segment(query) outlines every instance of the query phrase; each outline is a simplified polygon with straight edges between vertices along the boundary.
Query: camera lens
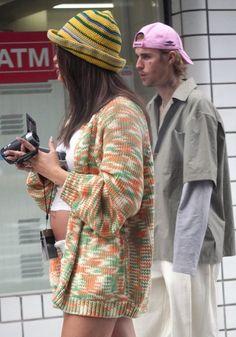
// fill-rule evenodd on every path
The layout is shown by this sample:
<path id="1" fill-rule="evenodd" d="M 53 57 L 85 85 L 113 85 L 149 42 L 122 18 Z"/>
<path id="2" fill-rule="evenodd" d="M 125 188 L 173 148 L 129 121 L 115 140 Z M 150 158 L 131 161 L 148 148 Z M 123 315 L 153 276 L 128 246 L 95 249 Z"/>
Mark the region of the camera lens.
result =
<path id="1" fill-rule="evenodd" d="M 25 139 L 34 146 L 38 147 L 39 145 L 39 137 L 35 134 L 31 132 L 27 133 L 24 137 L 24 139 Z"/>

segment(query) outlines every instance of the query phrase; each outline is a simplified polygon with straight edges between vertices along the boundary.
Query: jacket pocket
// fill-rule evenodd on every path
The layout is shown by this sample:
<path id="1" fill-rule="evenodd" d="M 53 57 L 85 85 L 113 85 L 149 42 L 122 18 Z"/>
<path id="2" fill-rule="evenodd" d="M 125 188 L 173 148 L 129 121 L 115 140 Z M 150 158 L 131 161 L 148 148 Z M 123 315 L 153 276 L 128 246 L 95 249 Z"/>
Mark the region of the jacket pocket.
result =
<path id="1" fill-rule="evenodd" d="M 121 234 L 111 238 L 98 237 L 92 230 L 82 231 L 80 242 L 78 258 L 76 268 L 76 272 L 72 281 L 72 288 L 75 287 L 78 291 L 78 295 L 87 294 L 90 299 L 119 298 L 126 296 L 126 285 L 127 259 L 125 245 L 125 237 Z"/>

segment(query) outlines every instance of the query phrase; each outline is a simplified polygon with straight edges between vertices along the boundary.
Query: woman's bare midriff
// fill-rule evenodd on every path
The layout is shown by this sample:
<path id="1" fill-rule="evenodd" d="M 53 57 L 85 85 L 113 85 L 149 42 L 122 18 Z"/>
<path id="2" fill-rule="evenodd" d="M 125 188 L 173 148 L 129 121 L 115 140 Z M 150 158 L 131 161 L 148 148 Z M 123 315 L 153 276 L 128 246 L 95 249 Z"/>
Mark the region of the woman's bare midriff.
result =
<path id="1" fill-rule="evenodd" d="M 55 238 L 56 241 L 64 240 L 66 236 L 67 226 L 68 221 L 70 213 L 70 211 L 63 210 L 60 210 L 56 211 L 50 211 L 50 224 L 51 228 L 53 231 Z"/>

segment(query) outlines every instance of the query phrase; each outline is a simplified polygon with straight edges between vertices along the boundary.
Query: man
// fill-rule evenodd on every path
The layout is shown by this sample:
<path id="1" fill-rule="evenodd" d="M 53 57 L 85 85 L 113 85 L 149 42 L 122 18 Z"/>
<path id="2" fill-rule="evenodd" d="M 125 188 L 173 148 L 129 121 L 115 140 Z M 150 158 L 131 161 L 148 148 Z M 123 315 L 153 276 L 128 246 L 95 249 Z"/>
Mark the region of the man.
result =
<path id="1" fill-rule="evenodd" d="M 155 163 L 156 191 L 156 213 L 155 250 L 153 266 L 153 280 L 150 298 L 150 311 L 146 317 L 135 321 L 137 337 L 217 337 L 217 327 L 216 281 L 222 256 L 235 255 L 234 229 L 232 205 L 224 129 L 220 115 L 210 101 L 201 94 L 193 79 L 185 80 L 186 64 L 192 64 L 191 59 L 183 49 L 182 42 L 177 32 L 170 27 L 161 23 L 154 23 L 144 27 L 136 34 L 133 45 L 137 58 L 136 68 L 144 85 L 156 88 L 157 94 L 149 103 L 147 107 L 150 115 Z"/>

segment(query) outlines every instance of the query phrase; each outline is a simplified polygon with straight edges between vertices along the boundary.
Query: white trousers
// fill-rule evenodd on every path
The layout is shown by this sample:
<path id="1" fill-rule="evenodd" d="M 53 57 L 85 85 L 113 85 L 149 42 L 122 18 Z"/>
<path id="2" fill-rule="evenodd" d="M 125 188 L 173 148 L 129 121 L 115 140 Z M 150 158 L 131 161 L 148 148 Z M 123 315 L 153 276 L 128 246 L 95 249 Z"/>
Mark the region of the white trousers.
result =
<path id="1" fill-rule="evenodd" d="M 150 297 L 149 312 L 145 314 L 133 321 L 137 337 L 215 337 L 218 335 L 217 320 L 216 283 L 220 264 L 211 265 L 205 264 L 199 266 L 196 274 L 192 276 L 186 274 L 178 273 L 172 271 L 172 263 L 165 261 L 154 261 L 152 271 L 152 287 Z"/>

